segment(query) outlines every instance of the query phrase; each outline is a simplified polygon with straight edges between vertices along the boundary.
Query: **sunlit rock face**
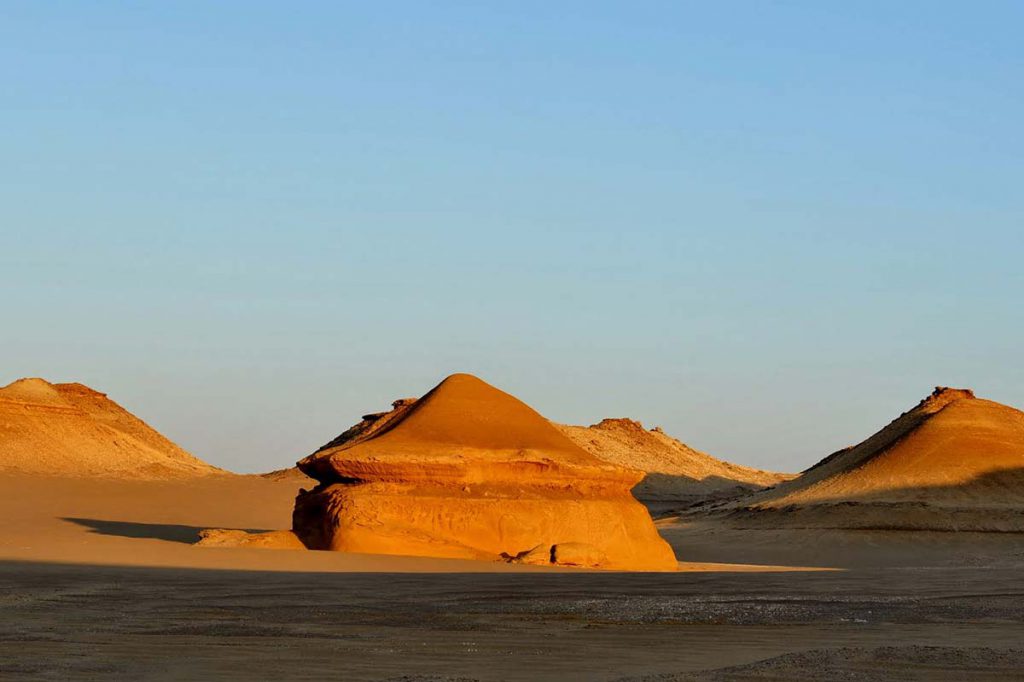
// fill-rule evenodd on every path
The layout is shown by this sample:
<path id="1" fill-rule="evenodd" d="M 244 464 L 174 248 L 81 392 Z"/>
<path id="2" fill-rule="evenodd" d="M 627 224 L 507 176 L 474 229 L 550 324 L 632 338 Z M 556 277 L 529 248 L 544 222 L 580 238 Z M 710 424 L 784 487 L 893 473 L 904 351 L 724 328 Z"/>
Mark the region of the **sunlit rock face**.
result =
<path id="1" fill-rule="evenodd" d="M 766 523 L 816 527 L 996 531 L 1024 532 L 1024 413 L 1008 406 L 975 397 L 970 390 L 939 387 L 919 404 L 864 441 L 830 455 L 797 478 L 745 499 L 740 513 L 748 519 L 764 518 Z"/>
<path id="2" fill-rule="evenodd" d="M 100 392 L 78 383 L 52 383 L 40 378 L 24 378 L 0 388 L 0 472 L 50 476 L 149 479 L 168 479 L 222 474 L 226 473 L 194 457 Z"/>
<path id="3" fill-rule="evenodd" d="M 558 563 L 621 570 L 674 570 L 677 564 L 671 549 L 659 536 L 647 512 L 629 493 L 643 473 L 601 461 L 580 448 L 524 403 L 470 375 L 452 375 L 418 401 L 397 401 L 393 411 L 371 416 L 298 464 L 302 471 L 321 483 L 312 491 L 299 493 L 293 517 L 293 530 L 310 549 L 512 561 L 531 554 L 530 563 Z"/>

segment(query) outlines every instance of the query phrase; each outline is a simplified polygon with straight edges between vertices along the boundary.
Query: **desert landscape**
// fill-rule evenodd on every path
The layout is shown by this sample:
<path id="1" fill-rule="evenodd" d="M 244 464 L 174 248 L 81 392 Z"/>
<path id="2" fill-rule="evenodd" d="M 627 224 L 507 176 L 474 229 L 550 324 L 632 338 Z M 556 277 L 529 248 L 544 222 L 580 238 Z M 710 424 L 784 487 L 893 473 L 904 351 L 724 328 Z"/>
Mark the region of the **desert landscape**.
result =
<path id="1" fill-rule="evenodd" d="M 262 475 L 239 475 L 205 465 L 97 390 L 27 378 L 0 389 L 0 582 L 3 598 L 0 670 L 5 678 L 61 679 L 302 678 L 337 675 L 353 680 L 712 679 L 1019 679 L 1024 659 L 1024 544 L 1021 534 L 1024 413 L 954 389 L 939 389 L 877 434 L 795 476 L 732 466 L 629 419 L 606 419 L 589 428 L 552 424 L 515 398 L 470 375 L 452 375 L 420 399 L 399 399 L 389 411 L 370 414 L 294 466 Z"/>
<path id="2" fill-rule="evenodd" d="M 680 2 L 6 2 L 0 13 L 0 682 L 334 680 L 349 682 L 1024 682 L 1024 191 L 1023 1 L 846 2 L 821 0 Z"/>

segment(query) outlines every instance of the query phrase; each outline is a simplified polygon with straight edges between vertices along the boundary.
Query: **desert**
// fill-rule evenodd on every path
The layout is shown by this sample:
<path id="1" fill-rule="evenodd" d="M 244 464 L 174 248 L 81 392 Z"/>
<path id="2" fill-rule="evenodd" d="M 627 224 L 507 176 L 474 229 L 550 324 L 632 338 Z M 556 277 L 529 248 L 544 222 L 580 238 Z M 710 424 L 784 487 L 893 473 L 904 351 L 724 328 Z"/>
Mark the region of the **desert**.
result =
<path id="1" fill-rule="evenodd" d="M 340 674 L 350 680 L 713 679 L 1016 679 L 1024 662 L 1019 643 L 1024 637 L 1024 547 L 1018 529 L 995 521 L 987 531 L 911 523 L 868 524 L 854 511 L 840 526 L 832 491 L 793 519 L 775 517 L 795 504 L 791 499 L 841 471 L 842 491 L 870 489 L 889 504 L 906 493 L 887 492 L 892 475 L 876 476 L 865 462 L 907 459 L 938 493 L 908 502 L 918 514 L 922 504 L 975 503 L 975 517 L 1020 514 L 1019 490 L 1006 483 L 978 509 L 977 474 L 1015 470 L 1024 456 L 1020 413 L 960 390 L 940 389 L 870 439 L 796 476 L 757 472 L 717 460 L 630 420 L 606 420 L 590 428 L 552 424 L 519 401 L 471 375 L 453 375 L 420 399 L 401 399 L 388 411 L 370 414 L 292 467 L 261 475 L 240 475 L 203 465 L 101 393 L 77 386 L 106 428 L 87 420 L 88 409 L 52 403 L 67 390 L 39 379 L 5 388 L 5 428 L 19 455 L 0 477 L 0 583 L 4 588 L 0 669 L 6 677 L 42 679 L 305 677 Z M 112 437 L 114 425 L 166 450 L 187 467 L 152 466 L 153 448 L 99 445 L 99 433 Z M 672 572 L 662 563 L 606 564 L 626 541 L 672 552 Z M 544 537 L 538 562 L 501 554 L 502 541 L 527 550 Z M 308 497 L 325 490 L 341 517 L 310 511 Z M 599 562 L 554 561 L 559 543 Z M 623 535 L 585 535 L 590 527 L 618 527 L 629 518 Z M 310 539 L 308 524 L 331 527 L 334 540 Z M 591 512 L 587 505 L 608 495 L 616 511 Z M 567 525 L 544 511 L 570 502 Z M 82 431 L 90 438 L 84 466 L 76 461 Z M 49 440 L 26 435 L 47 430 L 47 419 L 60 426 Z M 482 508 L 464 488 L 490 491 Z M 489 509 L 502 510 L 503 523 L 487 521 Z M 675 471 L 680 481 L 666 488 L 665 470 Z M 472 523 L 457 521 L 469 500 Z M 449 517 L 457 520 L 441 527 L 430 519 Z M 651 495 L 646 476 L 662 485 Z M 96 469 L 109 452 L 110 469 Z M 611 430 L 615 447 L 600 438 Z M 499 530 L 520 519 L 516 531 Z"/>
<path id="2" fill-rule="evenodd" d="M 830 2 L 821 0 L 680 2 L 50 2 L 6 0 L 0 13 L 0 682 L 334 680 L 353 682 L 1024 682 L 1024 119 L 1024 1 Z"/>

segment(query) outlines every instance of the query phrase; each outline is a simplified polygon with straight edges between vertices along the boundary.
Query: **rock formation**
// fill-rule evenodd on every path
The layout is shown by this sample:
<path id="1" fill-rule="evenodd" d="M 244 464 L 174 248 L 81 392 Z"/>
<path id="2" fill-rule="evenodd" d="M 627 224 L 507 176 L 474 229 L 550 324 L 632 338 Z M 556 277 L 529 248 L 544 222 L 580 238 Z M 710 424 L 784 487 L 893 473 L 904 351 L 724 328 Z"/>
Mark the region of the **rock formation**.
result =
<path id="1" fill-rule="evenodd" d="M 660 428 L 646 429 L 639 421 L 623 418 L 604 420 L 590 427 L 551 423 L 555 427 L 581 448 L 602 461 L 643 472 L 645 476 L 632 490 L 633 495 L 654 513 L 710 501 L 737 497 L 792 479 L 795 475 L 759 470 L 720 460 L 693 448 L 666 434 Z M 358 436 L 366 436 L 384 427 L 416 402 L 415 397 L 394 401 L 392 410 L 364 415 L 361 421 L 323 448 L 350 441 Z M 303 485 L 311 480 L 295 467 L 267 473 L 262 476 L 276 480 L 294 480 Z"/>
<path id="2" fill-rule="evenodd" d="M 136 478 L 166 478 L 224 473 L 191 455 L 167 439 L 103 394 L 77 383 L 52 384 L 38 377 L 16 381 L 0 390 L 0 471 L 31 474 Z"/>
<path id="3" fill-rule="evenodd" d="M 653 510 L 669 508 L 711 500 L 734 497 L 775 485 L 789 479 L 792 475 L 763 471 L 726 462 L 694 449 L 665 433 L 659 428 L 647 430 L 637 421 L 626 419 L 604 419 L 600 423 L 587 427 L 556 424 L 557 428 L 582 448 L 603 461 L 643 471 L 647 475 L 633 491 L 635 496 Z"/>
<path id="4" fill-rule="evenodd" d="M 749 519 L 760 516 L 766 523 L 826 527 L 999 531 L 1024 531 L 1024 412 L 994 402 L 977 398 L 968 390 L 939 387 L 918 405 L 863 442 L 830 455 L 797 478 L 744 500 L 738 511 Z"/>
<path id="5" fill-rule="evenodd" d="M 199 532 L 199 539 L 194 545 L 201 547 L 234 548 L 306 550 L 306 548 L 293 532 L 284 530 L 276 531 L 256 532 L 234 529 L 204 529 Z"/>
<path id="6" fill-rule="evenodd" d="M 299 468 L 321 484 L 297 497 L 292 528 L 309 548 L 358 552 L 519 561 L 628 570 L 675 570 L 676 562 L 670 547 L 660 538 L 646 510 L 629 493 L 643 473 L 599 460 L 571 442 L 543 417 L 517 399 L 470 375 L 458 374 L 447 378 L 419 401 L 398 401 L 391 412 L 367 416 L 362 422 L 298 463 Z"/>

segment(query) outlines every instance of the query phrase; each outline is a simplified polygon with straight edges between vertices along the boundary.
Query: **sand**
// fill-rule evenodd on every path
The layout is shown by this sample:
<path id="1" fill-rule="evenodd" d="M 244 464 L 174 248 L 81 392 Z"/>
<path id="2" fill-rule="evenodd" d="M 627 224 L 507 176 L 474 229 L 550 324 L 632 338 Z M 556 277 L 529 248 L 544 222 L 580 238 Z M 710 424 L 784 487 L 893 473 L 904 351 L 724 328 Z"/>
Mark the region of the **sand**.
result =
<path id="1" fill-rule="evenodd" d="M 1024 502 L 1024 489 L 1003 489 L 994 483 L 1002 477 L 1024 470 L 1024 413 L 1011 407 L 978 398 L 969 390 L 939 388 L 917 406 L 860 444 L 832 455 L 810 469 L 802 476 L 758 497 L 774 505 L 815 501 L 862 499 L 896 502 L 916 501 L 923 499 L 973 503 L 987 493 L 990 501 Z"/>
<path id="2" fill-rule="evenodd" d="M 205 528 L 261 534 L 288 528 L 296 492 L 310 481 L 292 469 L 265 476 L 200 475 L 153 478 L 0 474 L 0 679 L 176 679 L 517 680 L 1018 680 L 1024 664 L 1024 534 L 1017 532 L 966 532 L 803 527 L 776 523 L 770 513 L 761 524 L 707 507 L 657 520 L 656 529 L 682 560 L 674 573 L 624 573 L 453 559 L 251 547 L 197 546 Z M 923 456 L 943 451 L 921 445 L 950 442 L 941 432 L 953 432 L 956 443 L 996 443 L 991 461 L 961 456 L 940 460 L 949 466 L 1013 471 L 1015 413 L 980 402 L 945 411 L 970 397 L 961 396 L 898 426 L 898 438 L 878 438 L 844 474 L 863 475 L 867 463 L 908 449 Z M 17 402 L 54 407 L 64 421 L 66 397 L 50 385 L 33 382 L 18 387 Z M 976 476 L 928 471 L 927 459 L 912 459 L 921 473 L 969 487 L 940 499 L 960 505 L 977 495 Z M 1017 487 L 985 487 L 990 500 L 971 509 L 991 517 L 993 500 L 1012 512 Z M 103 413 L 98 420 L 80 403 L 75 416 L 131 436 L 132 421 L 114 421 L 102 400 Z M 821 515 L 823 506 L 808 503 L 798 513 Z M 842 463 L 842 452 L 825 463 Z"/>
<path id="3" fill-rule="evenodd" d="M 1018 679 L 1024 628 L 1024 580 L 1020 569 L 892 569 L 811 573 L 687 573 L 665 574 L 564 573 L 313 573 L 113 567 L 2 562 L 0 572 L 0 678 L 24 679 L 330 679 L 612 680 L 653 675 L 692 675 L 682 679 L 709 679 L 712 669 L 756 665 L 780 673 L 772 679 L 803 679 L 822 672 L 821 661 L 862 675 L 851 679 L 905 679 L 908 668 L 927 671 L 927 679 Z"/>
<path id="4" fill-rule="evenodd" d="M 186 481 L 117 480 L 7 475 L 0 475 L 0 561 L 52 562 L 78 564 L 281 571 L 348 572 L 371 571 L 406 572 L 466 572 L 579 571 L 483 561 L 301 550 L 234 549 L 194 546 L 204 529 L 235 529 L 261 533 L 288 527 L 298 485 L 292 480 L 281 481 L 258 476 L 225 476 Z M 734 566 L 711 565 L 719 562 L 683 562 L 683 570 L 790 570 L 809 567 L 751 567 L 749 562 Z"/>
<path id="5" fill-rule="evenodd" d="M 1024 533 L 1024 413 L 1014 408 L 978 398 L 969 390 L 941 388 L 860 444 L 832 454 L 796 478 L 737 501 L 717 505 L 716 509 L 731 514 L 736 524 L 767 527 L 781 525 L 793 527 L 1005 532 Z"/>
<path id="6" fill-rule="evenodd" d="M 444 462 L 460 467 L 470 459 L 498 463 L 516 462 L 537 453 L 567 466 L 601 468 L 604 463 L 577 446 L 541 415 L 520 400 L 469 374 L 455 374 L 446 378 L 420 399 L 406 409 L 401 409 L 385 426 L 339 444 L 336 439 L 299 463 L 299 468 L 315 478 L 317 472 L 357 476 L 359 472 L 355 462 L 371 458 L 381 466 L 395 461 L 402 465 L 424 459 L 432 464 Z M 353 460 L 351 468 L 338 469 L 338 463 Z M 617 473 L 617 468 L 608 467 L 608 472 Z"/>
<path id="7" fill-rule="evenodd" d="M 138 481 L 0 476 L 0 677 L 7 679 L 202 679 L 342 677 L 349 680 L 468 678 L 481 680 L 614 679 L 686 674 L 683 679 L 714 679 L 710 670 L 748 665 L 754 680 L 773 670 L 783 679 L 804 678 L 822 669 L 871 673 L 855 679 L 911 679 L 923 669 L 933 679 L 962 679 L 967 669 L 978 679 L 1014 680 L 1024 623 L 1024 542 L 1004 534 L 974 534 L 732 529 L 709 518 L 698 523 L 672 518 L 658 522 L 659 530 L 684 560 L 678 574 L 612 573 L 470 561 L 290 550 L 200 548 L 190 544 L 204 527 L 275 530 L 289 517 L 296 481 L 240 476 L 181 481 Z"/>

